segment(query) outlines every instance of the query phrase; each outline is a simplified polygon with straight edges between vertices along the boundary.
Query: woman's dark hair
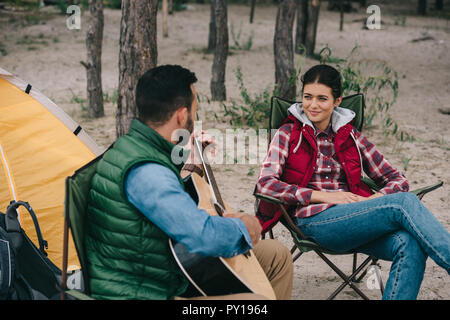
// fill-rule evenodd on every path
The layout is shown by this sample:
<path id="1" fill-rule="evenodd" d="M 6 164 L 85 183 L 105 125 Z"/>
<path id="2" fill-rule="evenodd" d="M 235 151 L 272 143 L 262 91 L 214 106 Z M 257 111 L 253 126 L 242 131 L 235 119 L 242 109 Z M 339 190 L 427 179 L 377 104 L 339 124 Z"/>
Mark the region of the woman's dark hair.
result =
<path id="1" fill-rule="evenodd" d="M 306 84 L 315 83 L 319 83 L 327 86 L 331 88 L 334 99 L 339 98 L 342 94 L 341 76 L 339 72 L 334 68 L 328 65 L 323 64 L 319 64 L 312 67 L 302 76 L 301 80 L 303 85 L 302 92 Z"/>
<path id="2" fill-rule="evenodd" d="M 160 125 L 166 123 L 177 109 L 184 106 L 190 111 L 193 100 L 193 94 L 190 86 L 197 81 L 195 74 L 189 70 L 177 65 L 162 65 L 149 70 L 140 78 L 136 87 L 136 103 L 139 115 L 139 119 L 144 122 L 149 121 Z"/>

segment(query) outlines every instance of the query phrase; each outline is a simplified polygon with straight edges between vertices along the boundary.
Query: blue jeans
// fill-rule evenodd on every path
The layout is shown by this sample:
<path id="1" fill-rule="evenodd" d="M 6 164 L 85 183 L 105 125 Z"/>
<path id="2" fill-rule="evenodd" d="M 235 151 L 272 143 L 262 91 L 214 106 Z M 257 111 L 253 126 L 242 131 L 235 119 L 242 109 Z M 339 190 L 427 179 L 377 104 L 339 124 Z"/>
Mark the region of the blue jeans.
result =
<path id="1" fill-rule="evenodd" d="M 383 299 L 416 299 L 423 279 L 426 261 L 428 256 L 450 274 L 450 234 L 413 193 L 396 193 L 365 201 L 348 204 L 336 205 L 312 217 L 297 219 L 297 224 L 305 236 L 313 238 L 322 247 L 341 253 L 353 250 L 384 260 L 392 261 L 389 277 L 386 283 Z"/>

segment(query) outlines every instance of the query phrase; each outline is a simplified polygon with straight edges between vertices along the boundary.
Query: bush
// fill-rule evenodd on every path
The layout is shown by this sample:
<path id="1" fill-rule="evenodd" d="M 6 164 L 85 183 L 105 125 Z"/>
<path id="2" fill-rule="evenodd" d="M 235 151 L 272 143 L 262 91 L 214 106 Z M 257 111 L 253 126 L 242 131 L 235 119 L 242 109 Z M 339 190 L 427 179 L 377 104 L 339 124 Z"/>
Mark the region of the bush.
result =
<path id="1" fill-rule="evenodd" d="M 104 6 L 109 8 L 116 9 L 121 9 L 121 0 L 105 0 L 104 2 Z"/>
<path id="2" fill-rule="evenodd" d="M 231 105 L 222 104 L 224 111 L 224 115 L 230 118 L 229 122 L 231 125 L 242 126 L 247 126 L 255 128 L 257 130 L 261 125 L 265 126 L 270 115 L 270 99 L 274 91 L 267 88 L 267 89 L 253 97 L 250 96 L 244 83 L 242 72 L 240 66 L 238 66 L 236 72 L 236 76 L 239 86 L 241 98 L 243 99 L 243 104 L 240 104 L 234 100 L 231 100 Z"/>

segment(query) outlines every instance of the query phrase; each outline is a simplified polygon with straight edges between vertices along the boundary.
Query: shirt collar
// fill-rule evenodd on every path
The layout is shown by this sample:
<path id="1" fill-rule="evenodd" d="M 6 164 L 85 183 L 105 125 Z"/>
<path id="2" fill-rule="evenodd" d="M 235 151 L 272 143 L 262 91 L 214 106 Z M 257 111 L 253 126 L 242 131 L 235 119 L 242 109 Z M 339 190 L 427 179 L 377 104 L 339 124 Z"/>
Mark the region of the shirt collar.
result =
<path id="1" fill-rule="evenodd" d="M 323 131 L 314 126 L 315 134 L 317 138 L 320 134 L 326 134 L 324 135 L 329 136 L 333 134 L 333 132 L 331 123 L 331 121 L 325 130 L 323 130 Z"/>

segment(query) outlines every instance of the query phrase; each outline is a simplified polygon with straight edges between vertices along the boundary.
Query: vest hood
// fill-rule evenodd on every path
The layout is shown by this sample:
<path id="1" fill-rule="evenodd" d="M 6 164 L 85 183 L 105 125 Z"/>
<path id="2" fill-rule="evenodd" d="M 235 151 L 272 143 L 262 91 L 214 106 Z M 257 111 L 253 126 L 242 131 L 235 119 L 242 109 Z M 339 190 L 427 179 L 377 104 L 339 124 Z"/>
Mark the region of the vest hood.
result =
<path id="1" fill-rule="evenodd" d="M 340 107 L 336 107 L 333 112 L 331 118 L 332 130 L 336 133 L 343 126 L 347 124 L 352 121 L 356 114 L 352 110 Z M 288 112 L 296 118 L 305 125 L 309 126 L 315 131 L 315 127 L 304 112 L 302 107 L 302 103 L 295 103 L 289 107 Z"/>

